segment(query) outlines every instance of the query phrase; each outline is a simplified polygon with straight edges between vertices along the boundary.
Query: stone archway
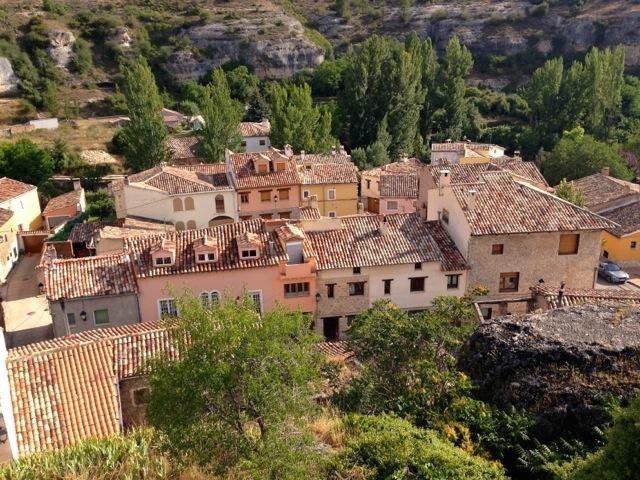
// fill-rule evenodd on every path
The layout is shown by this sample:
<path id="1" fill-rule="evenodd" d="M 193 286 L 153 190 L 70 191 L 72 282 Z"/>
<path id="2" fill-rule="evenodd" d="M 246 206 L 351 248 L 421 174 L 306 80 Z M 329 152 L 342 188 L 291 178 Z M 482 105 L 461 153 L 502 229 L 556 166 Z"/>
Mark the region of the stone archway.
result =
<path id="1" fill-rule="evenodd" d="M 233 218 L 232 218 L 228 216 L 218 216 L 213 218 L 208 222 L 208 226 L 211 227 L 219 225 L 227 224 L 232 223 L 234 222 Z"/>

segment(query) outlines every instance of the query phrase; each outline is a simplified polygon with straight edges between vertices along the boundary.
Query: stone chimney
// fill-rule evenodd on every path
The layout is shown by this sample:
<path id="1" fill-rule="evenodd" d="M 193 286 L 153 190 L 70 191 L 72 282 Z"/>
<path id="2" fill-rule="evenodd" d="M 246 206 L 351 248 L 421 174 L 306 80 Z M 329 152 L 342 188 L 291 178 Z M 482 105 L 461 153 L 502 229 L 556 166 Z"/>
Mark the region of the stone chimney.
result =
<path id="1" fill-rule="evenodd" d="M 466 200 L 467 206 L 467 210 L 469 211 L 473 211 L 475 207 L 476 203 L 477 196 L 477 192 L 474 188 L 468 191 L 468 192 Z"/>
<path id="2" fill-rule="evenodd" d="M 284 147 L 284 154 L 289 158 L 291 158 L 292 157 L 294 153 L 291 145 L 287 144 Z"/>
<path id="3" fill-rule="evenodd" d="M 381 235 L 386 235 L 388 232 L 388 222 L 386 218 L 387 217 L 383 215 L 379 217 L 379 226 L 378 230 Z"/>
<path id="4" fill-rule="evenodd" d="M 335 156 L 337 154 L 336 147 L 335 145 L 332 145 L 331 152 L 331 154 Z"/>
<path id="5" fill-rule="evenodd" d="M 344 149 L 344 145 L 340 145 L 339 147 L 339 151 L 341 155 L 346 155 L 347 153 L 345 147 Z"/>
<path id="6" fill-rule="evenodd" d="M 602 167 L 601 172 L 602 175 L 606 176 L 610 176 L 610 169 L 607 165 L 607 167 Z"/>
<path id="7" fill-rule="evenodd" d="M 80 179 L 74 179 L 73 182 L 73 187 L 75 191 L 79 191 L 83 188 L 82 187 Z"/>
<path id="8" fill-rule="evenodd" d="M 300 156 L 303 161 L 304 161 L 306 156 L 306 152 L 303 150 L 300 151 Z"/>
<path id="9" fill-rule="evenodd" d="M 451 183 L 450 170 L 446 169 L 442 169 L 439 173 L 439 184 L 440 188 L 450 187 Z"/>

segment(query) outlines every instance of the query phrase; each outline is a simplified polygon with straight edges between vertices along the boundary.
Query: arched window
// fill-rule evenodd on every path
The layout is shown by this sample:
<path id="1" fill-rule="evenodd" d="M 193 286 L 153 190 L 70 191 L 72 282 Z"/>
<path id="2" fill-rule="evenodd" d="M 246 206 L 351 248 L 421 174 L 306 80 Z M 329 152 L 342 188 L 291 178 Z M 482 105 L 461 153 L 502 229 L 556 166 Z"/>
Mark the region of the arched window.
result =
<path id="1" fill-rule="evenodd" d="M 216 213 L 224 213 L 225 211 L 225 207 L 224 196 L 220 194 L 218 194 L 215 198 L 215 203 Z"/>
<path id="2" fill-rule="evenodd" d="M 193 210 L 195 209 L 193 197 L 186 197 L 184 200 L 184 209 L 187 210 Z"/>
<path id="3" fill-rule="evenodd" d="M 186 225 L 187 229 L 191 230 L 196 229 L 196 222 L 193 220 L 189 220 Z"/>
<path id="4" fill-rule="evenodd" d="M 201 302 L 205 307 L 210 307 L 214 306 L 218 304 L 220 300 L 220 295 L 218 291 L 214 291 L 208 292 L 204 291 L 206 292 L 202 292 L 200 296 Z"/>
<path id="5" fill-rule="evenodd" d="M 183 211 L 183 204 L 181 199 L 179 198 L 174 198 L 173 201 L 173 210 L 176 211 Z"/>
<path id="6" fill-rule="evenodd" d="M 185 226 L 184 222 L 180 221 L 179 221 L 175 223 L 175 228 L 178 232 L 179 231 L 185 230 Z"/>

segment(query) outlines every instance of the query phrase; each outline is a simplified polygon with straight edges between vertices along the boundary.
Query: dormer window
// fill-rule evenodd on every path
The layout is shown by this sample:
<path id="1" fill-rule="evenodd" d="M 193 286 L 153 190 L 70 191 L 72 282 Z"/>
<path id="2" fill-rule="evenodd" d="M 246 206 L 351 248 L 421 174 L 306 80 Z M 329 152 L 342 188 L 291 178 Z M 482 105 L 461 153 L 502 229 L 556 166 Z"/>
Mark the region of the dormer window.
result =
<path id="1" fill-rule="evenodd" d="M 216 239 L 206 235 L 195 240 L 193 246 L 196 262 L 197 264 L 215 262 L 218 258 L 218 243 Z"/>
<path id="2" fill-rule="evenodd" d="M 172 259 L 169 255 L 165 257 L 155 257 L 155 264 L 158 266 L 170 265 L 174 262 L 172 262 Z"/>
<path id="3" fill-rule="evenodd" d="M 261 251 L 261 244 L 260 237 L 258 234 L 251 232 L 243 232 L 236 237 L 236 242 L 238 250 L 238 254 L 241 260 L 249 260 L 259 258 Z"/>
<path id="4" fill-rule="evenodd" d="M 253 249 L 248 249 L 250 250 L 241 250 L 240 254 L 242 259 L 253 259 L 257 258 L 258 254 L 257 255 L 257 250 Z"/>
<path id="5" fill-rule="evenodd" d="M 259 173 L 268 173 L 268 165 L 266 163 L 262 163 L 258 164 L 257 172 Z"/>
<path id="6" fill-rule="evenodd" d="M 169 266 L 174 264 L 175 258 L 175 250 L 176 252 L 175 242 L 166 238 L 164 238 L 153 247 L 150 252 L 152 257 L 153 264 L 156 266 Z"/>
<path id="7" fill-rule="evenodd" d="M 286 170 L 285 169 L 285 163 L 283 162 L 276 162 L 276 166 L 275 170 L 278 172 Z"/>

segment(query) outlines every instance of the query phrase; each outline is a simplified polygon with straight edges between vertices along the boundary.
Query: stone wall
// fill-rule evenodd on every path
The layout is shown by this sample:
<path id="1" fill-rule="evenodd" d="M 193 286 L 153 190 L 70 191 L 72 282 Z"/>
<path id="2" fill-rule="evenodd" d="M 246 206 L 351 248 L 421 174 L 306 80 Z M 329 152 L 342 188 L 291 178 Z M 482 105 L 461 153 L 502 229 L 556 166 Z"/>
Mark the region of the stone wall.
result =
<path id="1" fill-rule="evenodd" d="M 125 430 L 146 424 L 146 417 L 145 413 L 146 403 L 146 397 L 149 388 L 147 378 L 139 376 L 120 380 L 119 387 L 122 423 Z"/>

